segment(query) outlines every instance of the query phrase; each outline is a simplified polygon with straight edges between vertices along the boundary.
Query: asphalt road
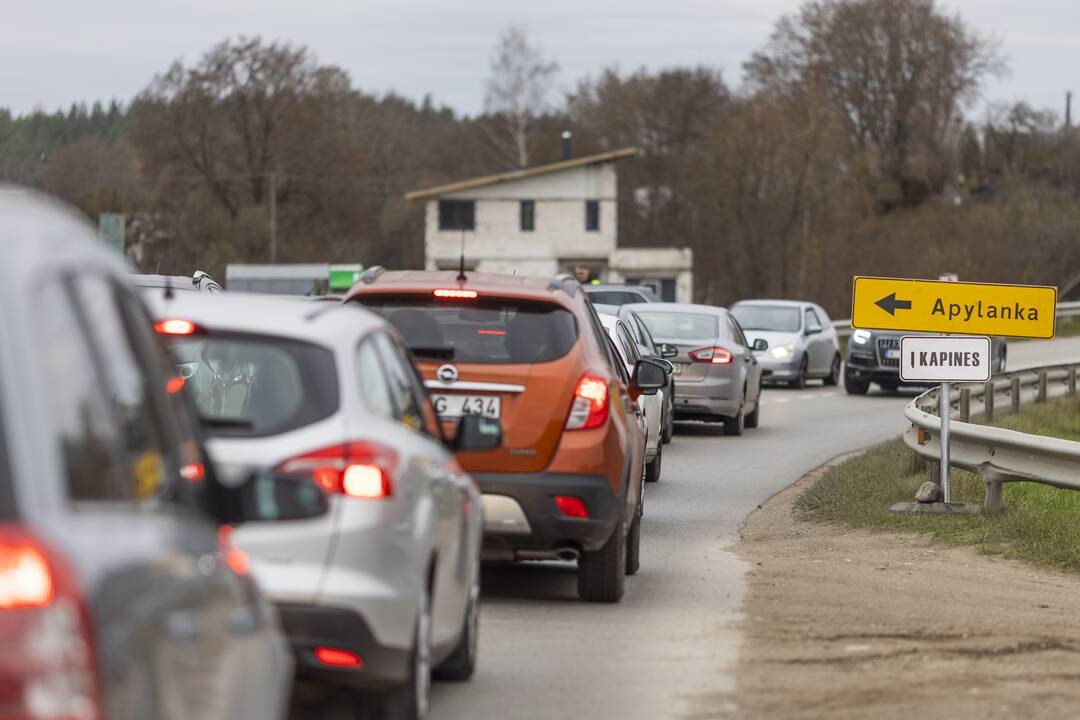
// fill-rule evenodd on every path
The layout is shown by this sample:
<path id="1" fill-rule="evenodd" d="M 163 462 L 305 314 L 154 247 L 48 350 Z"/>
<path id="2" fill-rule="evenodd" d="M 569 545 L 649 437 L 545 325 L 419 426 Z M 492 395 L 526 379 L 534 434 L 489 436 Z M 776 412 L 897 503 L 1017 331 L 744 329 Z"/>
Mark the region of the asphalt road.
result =
<path id="1" fill-rule="evenodd" d="M 739 636 L 734 624 L 741 609 L 744 564 L 724 549 L 735 541 L 740 523 L 765 499 L 832 457 L 894 437 L 904 429 L 903 408 L 913 393 L 883 394 L 873 389 L 866 397 L 848 397 L 839 388 L 826 388 L 814 383 L 805 390 L 767 389 L 763 401 L 761 427 L 740 437 L 725 437 L 718 426 L 682 424 L 672 444 L 666 447 L 661 482 L 648 486 L 639 575 L 628 579 L 626 596 L 619 606 L 586 605 L 576 600 L 574 566 L 558 563 L 493 566 L 485 569 L 479 670 L 471 683 L 434 686 L 433 720 L 515 720 L 583 718 L 629 720 L 738 715 L 724 695 L 732 686 L 732 668 L 738 657 Z M 1047 343 L 1012 343 L 1009 348 L 1010 368 L 1043 361 L 1080 359 L 1080 337 Z"/>

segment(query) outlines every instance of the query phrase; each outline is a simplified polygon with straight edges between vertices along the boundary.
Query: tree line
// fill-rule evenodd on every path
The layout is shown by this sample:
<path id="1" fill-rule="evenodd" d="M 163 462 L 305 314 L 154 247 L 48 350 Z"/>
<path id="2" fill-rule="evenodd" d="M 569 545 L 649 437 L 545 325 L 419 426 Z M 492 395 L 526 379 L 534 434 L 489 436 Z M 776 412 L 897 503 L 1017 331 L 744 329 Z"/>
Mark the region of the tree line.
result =
<path id="1" fill-rule="evenodd" d="M 740 85 L 731 86 L 720 68 L 703 66 L 625 72 L 612 68 L 581 80 L 563 97 L 553 97 L 558 66 L 518 28 L 508 28 L 495 43 L 483 114 L 467 117 L 431 102 L 364 93 L 340 68 L 322 64 L 308 48 L 254 38 L 227 38 L 193 64 L 174 63 L 128 103 L 14 117 L 0 109 L 0 178 L 45 188 L 95 217 L 101 212 L 123 212 L 128 218 L 129 257 L 145 271 L 188 274 L 198 267 L 220 277 L 227 262 L 337 261 L 415 268 L 423 262 L 423 208 L 402 198 L 418 187 L 559 159 L 561 131 L 572 130 L 576 155 L 633 146 L 640 154 L 620 165 L 619 243 L 626 246 L 676 246 L 694 249 L 696 299 L 720 305 L 753 295 L 816 299 L 839 316 L 846 315 L 854 273 L 933 278 L 946 271 L 971 280 L 1065 285 L 1080 269 L 1080 144 L 1072 127 L 1060 127 L 1054 114 L 1018 103 L 989 105 L 983 117 L 972 110 L 982 83 L 1007 68 L 995 45 L 930 0 L 811 0 L 777 22 L 770 40 L 743 65 Z"/>

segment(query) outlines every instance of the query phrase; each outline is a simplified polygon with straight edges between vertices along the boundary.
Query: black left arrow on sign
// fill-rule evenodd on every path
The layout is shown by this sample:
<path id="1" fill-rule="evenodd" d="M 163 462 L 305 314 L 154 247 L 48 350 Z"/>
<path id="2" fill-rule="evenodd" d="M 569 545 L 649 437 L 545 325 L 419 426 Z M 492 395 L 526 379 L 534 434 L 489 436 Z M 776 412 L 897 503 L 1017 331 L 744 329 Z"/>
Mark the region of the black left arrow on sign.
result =
<path id="1" fill-rule="evenodd" d="M 895 292 L 875 302 L 876 305 L 894 317 L 896 310 L 910 310 L 912 307 L 912 302 L 909 300 L 897 300 Z"/>

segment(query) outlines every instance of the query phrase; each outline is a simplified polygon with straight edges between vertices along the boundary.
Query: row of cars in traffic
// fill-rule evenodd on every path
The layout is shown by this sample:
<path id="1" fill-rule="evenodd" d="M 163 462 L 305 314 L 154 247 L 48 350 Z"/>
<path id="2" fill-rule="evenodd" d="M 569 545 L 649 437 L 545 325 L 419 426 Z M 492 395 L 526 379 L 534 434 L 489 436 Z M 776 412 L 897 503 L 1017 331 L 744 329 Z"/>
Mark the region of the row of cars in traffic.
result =
<path id="1" fill-rule="evenodd" d="M 14 188 L 0 191 L 0 216 L 6 237 L 0 269 L 0 711 L 21 718 L 272 718 L 284 715 L 292 689 L 348 691 L 359 716 L 416 719 L 428 716 L 431 678 L 466 681 L 477 667 L 481 561 L 558 560 L 577 562 L 578 594 L 584 602 L 619 602 L 628 576 L 638 572 L 647 483 L 661 480 L 663 451 L 680 419 L 720 422 L 725 434 L 738 435 L 759 424 L 763 382 L 838 381 L 838 352 L 827 315 L 812 303 L 748 302 L 727 309 L 600 294 L 622 290 L 580 285 L 575 279 L 368 269 L 345 297 L 326 302 L 224 292 L 208 277 L 138 276 L 100 243 L 83 219 L 47 199 Z"/>

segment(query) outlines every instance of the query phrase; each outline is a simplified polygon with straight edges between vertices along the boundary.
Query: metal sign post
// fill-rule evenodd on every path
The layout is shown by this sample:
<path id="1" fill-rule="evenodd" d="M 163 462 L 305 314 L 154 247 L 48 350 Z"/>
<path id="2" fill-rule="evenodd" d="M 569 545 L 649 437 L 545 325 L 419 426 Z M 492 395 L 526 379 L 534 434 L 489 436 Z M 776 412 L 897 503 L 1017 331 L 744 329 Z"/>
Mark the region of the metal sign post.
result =
<path id="1" fill-rule="evenodd" d="M 939 397 L 939 415 L 941 423 L 940 440 L 940 484 L 943 502 L 947 504 L 952 501 L 949 471 L 950 463 L 950 454 L 949 450 L 950 436 L 951 405 L 950 396 L 951 386 L 949 382 L 944 382 L 940 384 Z"/>

